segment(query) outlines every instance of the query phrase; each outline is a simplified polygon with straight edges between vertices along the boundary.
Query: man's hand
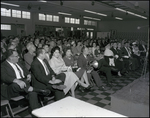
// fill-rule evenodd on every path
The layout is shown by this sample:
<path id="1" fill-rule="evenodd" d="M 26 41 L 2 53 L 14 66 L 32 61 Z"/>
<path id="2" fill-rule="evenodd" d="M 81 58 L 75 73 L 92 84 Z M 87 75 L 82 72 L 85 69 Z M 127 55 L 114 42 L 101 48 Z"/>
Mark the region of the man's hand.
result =
<path id="1" fill-rule="evenodd" d="M 31 82 L 31 74 L 28 74 L 27 77 L 27 81 L 30 82 Z"/>
<path id="2" fill-rule="evenodd" d="M 16 78 L 13 82 L 19 85 L 21 89 L 25 88 L 26 87 L 26 83 L 24 81 L 17 79 Z"/>
<path id="3" fill-rule="evenodd" d="M 52 84 L 57 84 L 63 82 L 61 80 L 57 79 L 53 80 L 55 81 L 50 80 L 49 83 Z"/>

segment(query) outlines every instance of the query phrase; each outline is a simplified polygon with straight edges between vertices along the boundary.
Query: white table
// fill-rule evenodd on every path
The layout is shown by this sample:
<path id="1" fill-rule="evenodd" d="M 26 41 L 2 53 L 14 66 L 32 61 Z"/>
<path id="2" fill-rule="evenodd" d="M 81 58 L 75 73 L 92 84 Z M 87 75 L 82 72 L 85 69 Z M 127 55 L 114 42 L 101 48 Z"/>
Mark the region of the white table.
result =
<path id="1" fill-rule="evenodd" d="M 72 97 L 67 97 L 58 101 L 45 106 L 34 110 L 33 109 L 32 114 L 36 116 L 37 117 L 91 117 L 89 116 L 94 117 L 127 117 L 123 115 L 122 115 L 106 109 L 102 108 L 86 102 L 80 100 Z"/>

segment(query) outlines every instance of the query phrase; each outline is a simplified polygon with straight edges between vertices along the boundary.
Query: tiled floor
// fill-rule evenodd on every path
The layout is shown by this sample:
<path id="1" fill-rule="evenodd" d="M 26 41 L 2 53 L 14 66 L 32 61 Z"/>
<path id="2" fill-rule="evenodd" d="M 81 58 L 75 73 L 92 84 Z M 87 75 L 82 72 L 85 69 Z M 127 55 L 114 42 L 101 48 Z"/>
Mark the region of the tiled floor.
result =
<path id="1" fill-rule="evenodd" d="M 75 97 L 79 99 L 95 105 L 110 110 L 111 106 L 111 95 L 115 93 L 117 91 L 121 89 L 125 86 L 126 86 L 130 83 L 134 81 L 136 79 L 140 77 L 142 72 L 142 67 L 137 70 L 133 72 L 131 72 L 126 76 L 118 77 L 120 76 L 113 75 L 114 86 L 111 89 L 104 91 L 99 90 L 98 87 L 94 86 L 91 91 L 83 93 L 78 90 L 78 89 L 75 91 L 76 95 L 77 96 Z M 32 116 L 27 112 L 29 111 L 26 111 L 20 114 L 17 115 L 19 116 L 27 117 Z M 103 85 L 106 85 L 106 81 L 104 80 L 106 80 L 105 76 L 101 75 L 99 76 L 101 77 L 103 81 Z"/>

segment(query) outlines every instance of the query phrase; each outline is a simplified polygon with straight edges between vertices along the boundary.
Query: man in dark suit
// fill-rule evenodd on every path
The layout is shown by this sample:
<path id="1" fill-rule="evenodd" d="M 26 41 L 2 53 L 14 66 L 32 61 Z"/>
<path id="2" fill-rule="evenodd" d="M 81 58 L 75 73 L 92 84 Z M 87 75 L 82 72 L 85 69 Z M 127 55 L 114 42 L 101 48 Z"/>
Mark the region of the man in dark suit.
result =
<path id="1" fill-rule="evenodd" d="M 138 62 L 136 58 L 133 58 L 131 48 L 130 50 L 129 43 L 128 42 L 124 42 L 124 47 L 122 49 L 122 55 L 124 63 L 125 63 L 124 66 L 127 70 L 127 72 L 130 70 L 134 70 L 138 68 L 139 64 L 138 66 Z"/>
<path id="2" fill-rule="evenodd" d="M 118 76 L 121 76 L 121 73 L 124 73 L 124 64 L 123 60 L 121 60 L 119 56 L 120 56 L 118 51 L 117 48 L 117 42 L 115 41 L 114 40 L 113 45 L 110 49 L 113 53 L 114 54 L 114 58 L 115 66 L 118 70 Z"/>
<path id="3" fill-rule="evenodd" d="M 98 61 L 98 70 L 104 72 L 106 75 L 107 81 L 107 85 L 108 87 L 112 87 L 112 81 L 113 83 L 112 79 L 111 68 L 104 58 L 104 55 L 102 54 L 101 53 L 99 57 L 100 59 Z"/>
<path id="4" fill-rule="evenodd" d="M 58 100 L 63 98 L 64 96 L 64 92 L 62 91 L 65 87 L 65 85 L 54 85 L 60 83 L 60 82 L 64 82 L 65 78 L 65 74 L 63 73 L 56 75 L 45 58 L 45 50 L 43 48 L 39 48 L 37 51 L 37 58 L 35 58 L 31 65 L 31 72 L 33 73 L 34 77 L 33 83 L 32 83 L 34 87 L 42 89 L 50 89 L 53 93 L 54 91 L 55 97 L 55 99 Z M 60 90 L 57 90 L 58 89 Z"/>
<path id="5" fill-rule="evenodd" d="M 87 73 L 89 80 L 92 76 L 98 88 L 99 87 L 100 89 L 104 89 L 104 86 L 102 86 L 102 82 L 100 77 L 97 72 L 98 71 L 96 71 L 92 69 L 91 68 L 89 64 L 91 60 L 90 61 L 89 55 L 88 57 L 89 52 L 87 47 L 83 46 L 81 50 L 81 53 L 77 61 L 78 68 L 79 67 L 84 68 L 87 72 Z"/>
<path id="6" fill-rule="evenodd" d="M 31 110 L 32 112 L 32 110 L 40 107 L 40 105 L 38 101 L 37 93 L 39 93 L 43 91 L 40 89 L 32 88 L 34 87 L 30 86 L 31 79 L 31 75 L 27 69 L 22 65 L 18 62 L 19 58 L 17 51 L 10 49 L 8 49 L 6 55 L 6 59 L 1 65 L 1 81 L 3 84 L 1 91 L 1 97 L 2 99 L 6 99 L 10 100 L 12 97 L 16 97 L 22 95 L 28 98 L 29 99 L 29 103 Z M 50 93 L 50 91 L 48 90 L 44 92 L 46 93 L 45 95 Z"/>
<path id="7" fill-rule="evenodd" d="M 141 57 L 142 56 L 146 56 L 146 52 L 147 48 L 144 41 L 141 41 L 141 44 L 139 44 L 139 49 Z"/>

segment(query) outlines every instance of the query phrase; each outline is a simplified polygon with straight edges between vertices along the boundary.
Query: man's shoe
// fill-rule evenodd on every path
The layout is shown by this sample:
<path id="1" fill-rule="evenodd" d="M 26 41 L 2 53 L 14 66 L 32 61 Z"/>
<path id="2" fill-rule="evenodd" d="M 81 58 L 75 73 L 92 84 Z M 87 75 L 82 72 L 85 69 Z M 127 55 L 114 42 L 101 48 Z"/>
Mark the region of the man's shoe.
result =
<path id="1" fill-rule="evenodd" d="M 90 91 L 91 90 L 91 86 L 89 85 L 88 87 L 84 88 L 86 91 Z"/>
<path id="2" fill-rule="evenodd" d="M 80 86 L 79 89 L 83 94 L 85 92 L 84 88 Z"/>
<path id="3" fill-rule="evenodd" d="M 37 93 L 40 95 L 47 96 L 52 92 L 50 90 L 46 89 L 45 90 L 41 90 Z"/>
<path id="4" fill-rule="evenodd" d="M 64 85 L 52 85 L 52 88 L 56 89 L 61 90 L 65 89 L 67 87 Z"/>

